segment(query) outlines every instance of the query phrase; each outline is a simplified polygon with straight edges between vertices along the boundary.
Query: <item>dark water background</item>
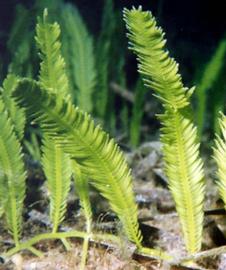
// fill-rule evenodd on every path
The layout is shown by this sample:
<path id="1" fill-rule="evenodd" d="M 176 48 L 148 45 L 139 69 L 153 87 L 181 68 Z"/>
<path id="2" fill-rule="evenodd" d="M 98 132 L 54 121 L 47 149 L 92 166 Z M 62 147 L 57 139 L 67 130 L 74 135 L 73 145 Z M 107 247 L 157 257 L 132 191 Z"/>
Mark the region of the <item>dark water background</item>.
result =
<path id="1" fill-rule="evenodd" d="M 181 64 L 183 74 L 183 67 L 186 66 L 185 76 L 185 80 L 191 81 L 190 74 L 193 76 L 193 61 L 206 62 L 212 54 L 218 43 L 226 32 L 226 0 L 207 1 L 199 0 L 151 0 L 114 0 L 115 8 L 121 10 L 125 7 L 130 8 L 134 6 L 142 5 L 144 9 L 151 10 L 156 17 L 159 23 L 167 34 L 168 47 L 172 55 L 176 57 L 177 61 Z M 16 4 L 21 3 L 28 7 L 32 6 L 34 1 L 28 0 L 21 1 L 11 0 L 0 0 L 0 52 L 3 56 L 6 49 L 7 34 L 13 21 L 14 15 L 14 9 Z M 94 35 L 98 33 L 100 29 L 102 11 L 104 4 L 104 0 L 98 0 L 94 1 L 88 0 L 75 0 L 70 2 L 75 3 L 85 20 L 89 29 Z"/>

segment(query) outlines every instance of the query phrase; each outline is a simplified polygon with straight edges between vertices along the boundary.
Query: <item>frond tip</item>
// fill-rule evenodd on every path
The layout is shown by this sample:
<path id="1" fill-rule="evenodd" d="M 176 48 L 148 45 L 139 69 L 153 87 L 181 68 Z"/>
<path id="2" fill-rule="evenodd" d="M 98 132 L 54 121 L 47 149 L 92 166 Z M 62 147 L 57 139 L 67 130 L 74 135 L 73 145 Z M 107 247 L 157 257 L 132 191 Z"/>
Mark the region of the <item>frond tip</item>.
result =
<path id="1" fill-rule="evenodd" d="M 37 45 L 40 51 L 40 57 L 42 61 L 40 68 L 40 74 L 39 76 L 40 82 L 45 88 L 49 88 L 51 90 L 56 91 L 60 94 L 64 95 L 68 93 L 68 81 L 67 77 L 65 73 L 65 62 L 61 54 L 61 44 L 59 40 L 60 34 L 60 28 L 58 23 L 48 23 L 48 13 L 46 9 L 44 10 L 43 17 L 38 17 L 38 23 L 36 27 L 36 37 L 35 37 Z"/>
<path id="2" fill-rule="evenodd" d="M 160 27 L 157 27 L 155 18 L 152 16 L 151 12 L 143 11 L 141 7 L 138 9 L 133 8 L 130 12 L 128 9 L 124 9 L 124 18 L 128 30 L 129 46 L 132 51 L 137 55 L 139 64 L 138 66 L 139 72 L 144 76 L 146 85 L 155 90 L 159 99 L 166 105 L 176 109 L 184 107 L 188 105 L 190 96 L 194 89 L 189 90 L 183 86 L 180 74 L 178 74 L 178 65 L 173 58 L 170 58 L 168 52 L 165 48 L 166 39 L 164 41 L 164 33 Z"/>

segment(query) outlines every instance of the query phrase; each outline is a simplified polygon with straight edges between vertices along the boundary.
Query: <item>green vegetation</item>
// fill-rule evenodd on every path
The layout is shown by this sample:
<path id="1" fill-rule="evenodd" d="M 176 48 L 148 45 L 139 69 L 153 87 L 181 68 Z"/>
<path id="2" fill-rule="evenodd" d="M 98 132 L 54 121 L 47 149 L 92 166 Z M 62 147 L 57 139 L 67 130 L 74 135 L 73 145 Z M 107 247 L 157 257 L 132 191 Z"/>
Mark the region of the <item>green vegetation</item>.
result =
<path id="1" fill-rule="evenodd" d="M 216 109 L 212 109 L 218 111 L 218 112 L 224 108 L 223 103 L 224 105 L 224 91 L 221 89 L 217 89 L 216 85 L 216 81 L 219 80 L 220 74 L 225 63 L 224 61 L 226 53 L 226 39 L 222 39 L 210 61 L 206 65 L 204 69 L 203 74 L 198 85 L 196 90 L 197 102 L 197 113 L 196 111 L 197 118 L 197 122 L 199 134 L 201 136 L 203 132 L 204 128 L 204 124 L 206 119 L 206 112 L 208 103 L 207 100 L 208 94 L 207 96 L 207 91 L 214 87 L 214 101 L 212 105 L 217 107 Z M 216 123 L 218 118 L 217 115 L 214 118 L 214 131 L 216 132 L 218 128 Z M 223 86 L 218 86 L 219 88 Z"/>
<path id="2" fill-rule="evenodd" d="M 122 153 L 116 144 L 100 127 L 95 125 L 89 115 L 74 106 L 70 97 L 67 93 L 68 87 L 64 61 L 61 55 L 59 37 L 60 31 L 58 23 L 50 24 L 47 19 L 47 11 L 44 11 L 43 18 L 39 18 L 36 30 L 36 38 L 41 58 L 39 82 L 29 79 L 21 79 L 15 83 L 15 77 L 11 75 L 7 80 L 12 80 L 4 84 L 7 91 L 9 85 L 13 86 L 11 93 L 16 99 L 15 108 L 24 113 L 24 109 L 20 109 L 18 105 L 25 109 L 29 119 L 33 118 L 33 122 L 40 124 L 43 135 L 42 157 L 41 161 L 47 181 L 47 187 L 49 191 L 50 209 L 50 218 L 53 228 L 52 232 L 37 236 L 25 242 L 20 242 L 20 235 L 22 228 L 22 205 L 25 194 L 25 174 L 21 167 L 22 158 L 18 140 L 12 132 L 14 127 L 3 112 L 2 126 L 7 126 L 2 134 L 1 153 L 1 169 L 2 173 L 1 182 L 1 211 L 6 219 L 6 227 L 13 235 L 16 246 L 2 256 L 9 256 L 23 249 L 27 249 L 39 256 L 43 255 L 31 245 L 43 239 L 60 238 L 67 249 L 71 248 L 66 238 L 71 237 L 84 237 L 83 256 L 80 269 L 84 269 L 87 255 L 88 243 L 90 237 L 98 238 L 98 234 L 92 232 L 91 224 L 92 220 L 92 215 L 89 197 L 89 184 L 93 185 L 100 193 L 104 197 L 108 200 L 111 207 L 121 221 L 125 233 L 130 241 L 134 242 L 138 249 L 147 253 L 164 257 L 164 253 L 150 249 L 143 249 L 141 242 L 142 238 L 138 224 L 137 209 L 132 188 L 132 180 L 130 172 Z M 67 198 L 72 174 L 74 175 L 75 185 L 82 209 L 87 221 L 87 233 L 75 231 L 68 233 L 58 234 L 58 229 L 65 216 Z M 109 238 L 115 242 L 117 238 L 106 235 L 102 238 Z M 10 211 L 4 211 L 10 202 Z M 14 147 L 14 151 L 10 151 L 10 145 Z M 0 110 L 5 111 L 3 103 Z M 12 177 L 16 180 L 16 184 L 12 181 Z M 15 102 L 13 97 L 11 102 Z"/>
<path id="3" fill-rule="evenodd" d="M 204 186 L 204 178 L 202 162 L 199 157 L 196 128 L 194 126 L 192 122 L 191 111 L 189 99 L 194 89 L 188 89 L 183 86 L 180 75 L 178 73 L 178 64 L 171 58 L 170 58 L 164 47 L 165 43 L 162 30 L 156 26 L 155 18 L 148 12 L 144 12 L 140 9 L 131 11 L 125 10 L 125 18 L 129 32 L 130 48 L 137 54 L 139 63 L 139 72 L 143 75 L 147 85 L 156 91 L 156 96 L 162 101 L 164 108 L 164 113 L 159 116 L 163 126 L 161 130 L 161 140 L 163 144 L 163 149 L 165 165 L 165 170 L 169 180 L 169 186 L 176 204 L 176 208 L 180 218 L 187 248 L 190 253 L 198 252 L 201 247 L 203 216 Z"/>
<path id="4" fill-rule="evenodd" d="M 19 244 L 22 228 L 22 218 L 23 204 L 25 196 L 25 182 L 26 174 L 24 166 L 22 151 L 20 143 L 17 134 L 21 137 L 23 133 L 24 119 L 23 109 L 18 108 L 17 104 L 11 95 L 14 88 L 16 87 L 17 81 L 15 77 L 9 76 L 4 82 L 4 89 L 1 89 L 0 104 L 0 125 L 2 129 L 0 137 L 0 214 L 3 214 L 5 218 L 8 230 L 13 237 L 16 246 L 20 245 Z M 20 123 L 22 126 L 15 125 L 15 123 Z M 8 86 L 12 86 L 9 91 Z M 18 110 L 18 113 L 15 111 Z"/>
<path id="5" fill-rule="evenodd" d="M 66 5 L 62 12 L 63 24 L 62 22 L 65 37 L 68 41 L 64 43 L 67 47 L 62 51 L 68 56 L 64 59 L 68 60 L 67 63 L 69 78 L 72 78 L 72 83 L 71 88 L 73 89 L 72 96 L 74 96 L 77 105 L 82 109 L 88 112 L 92 112 L 93 108 L 93 94 L 96 83 L 96 75 L 94 53 L 93 42 L 92 38 L 89 34 L 83 21 L 78 12 L 74 7 L 70 5 Z"/>
<path id="6" fill-rule="evenodd" d="M 108 201 L 110 207 L 121 223 L 123 233 L 134 246 L 137 253 L 168 261 L 184 263 L 193 260 L 201 249 L 203 228 L 205 185 L 203 165 L 199 150 L 199 138 L 192 111 L 191 98 L 195 87 L 188 89 L 183 85 L 176 61 L 170 57 L 165 45 L 164 34 L 152 14 L 139 8 L 130 10 L 124 9 L 124 18 L 128 32 L 129 48 L 137 55 L 138 69 L 142 79 L 138 78 L 130 107 L 123 99 L 119 114 L 112 111 L 116 96 L 110 90 L 112 75 L 119 86 L 120 92 L 125 94 L 127 86 L 124 70 L 125 59 L 123 49 L 119 48 L 119 43 L 114 43 L 116 33 L 122 34 L 122 28 L 117 23 L 117 16 L 113 16 L 113 4 L 111 0 L 106 1 L 102 29 L 97 42 L 97 58 L 94 47 L 95 41 L 89 33 L 85 24 L 76 8 L 59 0 L 56 5 L 49 1 L 49 16 L 46 8 L 37 22 L 35 35 L 36 48 L 26 27 L 30 17 L 26 9 L 18 5 L 15 22 L 8 44 L 12 57 L 7 76 L 0 91 L 0 163 L 0 216 L 5 222 L 5 227 L 12 236 L 15 246 L 0 255 L 5 258 L 23 250 L 28 250 L 38 256 L 44 255 L 33 245 L 45 239 L 60 239 L 66 248 L 70 249 L 70 237 L 83 238 L 83 249 L 80 269 L 85 269 L 90 239 L 110 241 L 118 245 L 121 240 L 119 235 L 101 234 L 93 229 L 93 216 L 90 198 L 90 188 L 94 187 L 99 194 Z M 122 130 L 127 134 L 133 147 L 139 144 L 142 119 L 144 112 L 146 90 L 142 83 L 155 91 L 155 96 L 161 102 L 163 111 L 158 117 L 162 125 L 160 138 L 163 146 L 163 155 L 169 187 L 174 199 L 177 212 L 179 216 L 185 243 L 189 258 L 173 258 L 160 250 L 143 246 L 143 238 L 138 221 L 138 206 L 135 201 L 131 172 L 123 154 L 116 142 L 88 115 L 91 113 L 110 130 L 117 128 L 117 120 L 121 119 Z M 24 203 L 26 192 L 26 172 L 24 162 L 24 145 L 31 156 L 41 164 L 46 179 L 49 199 L 49 216 L 52 228 L 50 232 L 36 235 L 25 241 L 22 236 Z M 203 127 L 206 103 L 205 91 L 213 85 L 223 66 L 223 57 L 225 53 L 225 40 L 223 40 L 205 71 L 197 91 L 198 101 L 200 105 L 198 115 L 198 126 L 201 137 Z M 226 206 L 226 116 L 222 113 L 219 122 L 221 134 L 216 136 L 214 151 L 214 158 L 217 164 L 218 186 L 221 198 Z M 73 183 L 79 199 L 82 212 L 86 220 L 86 231 L 74 231 L 60 232 L 59 228 L 66 216 L 68 194 Z M 55 13 L 60 14 L 59 18 L 62 28 L 57 22 L 51 23 Z M 42 2 L 37 2 L 35 13 L 42 8 Z M 116 62 L 115 55 L 119 55 L 117 67 L 110 65 Z M 104 27 L 111 16 L 109 30 Z M 30 126 L 30 123 L 35 124 L 36 134 Z M 15 41 L 19 39 L 19 47 L 15 48 Z M 22 39 L 19 34 L 25 29 Z M 129 112 L 132 118 L 129 124 Z M 99 93 L 95 95 L 99 85 Z M 19 14 L 25 14 L 22 19 Z M 215 108 L 223 107 L 218 104 Z"/>
<path id="7" fill-rule="evenodd" d="M 44 133 L 42 152 L 42 160 L 43 170 L 46 176 L 48 189 L 50 196 L 50 217 L 53 227 L 53 233 L 57 232 L 59 226 L 64 218 L 66 210 L 66 202 L 70 188 L 72 172 L 72 168 L 70 158 L 68 154 L 64 152 L 63 148 L 59 146 L 57 142 L 54 138 L 50 138 L 47 134 Z M 40 53 L 40 57 L 42 61 L 40 65 L 40 73 L 39 78 L 40 84 L 51 92 L 56 93 L 61 96 L 65 96 L 69 95 L 68 82 L 65 70 L 65 64 L 60 52 L 61 45 L 59 41 L 60 29 L 58 23 L 50 24 L 47 20 L 47 10 L 44 11 L 43 18 L 38 18 L 38 23 L 36 29 L 36 40 Z"/>

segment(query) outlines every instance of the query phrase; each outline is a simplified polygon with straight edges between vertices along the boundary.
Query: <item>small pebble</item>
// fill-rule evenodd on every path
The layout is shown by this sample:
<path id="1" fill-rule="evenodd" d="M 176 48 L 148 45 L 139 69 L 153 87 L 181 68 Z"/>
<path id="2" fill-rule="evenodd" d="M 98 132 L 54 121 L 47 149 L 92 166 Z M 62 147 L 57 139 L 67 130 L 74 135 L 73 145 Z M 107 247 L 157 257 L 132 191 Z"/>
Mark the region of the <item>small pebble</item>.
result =
<path id="1" fill-rule="evenodd" d="M 16 268 L 16 270 L 22 270 L 23 260 L 22 256 L 20 254 L 16 254 L 12 256 L 11 261 L 15 264 Z"/>

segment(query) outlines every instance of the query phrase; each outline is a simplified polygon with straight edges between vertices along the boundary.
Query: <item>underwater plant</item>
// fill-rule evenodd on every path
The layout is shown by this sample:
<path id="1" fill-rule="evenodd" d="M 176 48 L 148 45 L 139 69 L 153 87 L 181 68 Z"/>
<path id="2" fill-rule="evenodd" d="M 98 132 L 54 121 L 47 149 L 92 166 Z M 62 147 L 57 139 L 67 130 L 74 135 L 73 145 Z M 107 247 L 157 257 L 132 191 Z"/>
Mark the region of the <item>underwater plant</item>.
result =
<path id="1" fill-rule="evenodd" d="M 88 194 L 88 184 L 87 177 L 82 174 L 75 161 L 72 161 L 70 157 L 58 143 L 55 139 L 44 135 L 43 150 L 43 155 L 42 159 L 43 169 L 47 179 L 48 187 L 50 194 L 50 216 L 53 226 L 53 233 L 57 232 L 60 224 L 64 219 L 66 211 L 66 203 L 70 188 L 72 175 L 74 174 L 76 190 L 79 196 L 81 205 L 84 211 L 87 222 L 87 233 L 91 233 L 91 222 L 92 218 L 91 207 Z M 58 94 L 67 99 L 71 99 L 70 97 L 69 86 L 65 68 L 65 63 L 60 51 L 61 49 L 61 43 L 59 42 L 60 28 L 57 23 L 52 24 L 47 21 L 47 10 L 45 10 L 42 19 L 39 18 L 36 30 L 37 33 L 36 38 L 41 54 L 42 63 L 41 64 L 39 80 L 41 85 L 51 92 Z M 71 248 L 64 238 L 63 242 L 67 249 Z M 84 265 L 86 260 L 85 256 L 82 261 Z M 88 248 L 86 240 L 84 243 Z"/>
<path id="2" fill-rule="evenodd" d="M 15 246 L 3 253 L 1 257 L 8 257 L 22 250 L 27 249 L 39 256 L 44 255 L 33 245 L 45 239 L 60 239 L 68 250 L 70 247 L 69 237 L 83 238 L 83 256 L 81 262 L 80 269 L 85 269 L 88 247 L 90 239 L 107 240 L 120 244 L 120 236 L 92 231 L 92 210 L 90 200 L 89 187 L 93 186 L 101 196 L 105 198 L 121 223 L 123 231 L 129 241 L 134 244 L 134 250 L 140 254 L 176 263 L 183 264 L 209 254 L 217 254 L 225 249 L 206 252 L 205 255 L 197 253 L 201 250 L 204 213 L 203 207 L 205 183 L 204 178 L 203 163 L 200 157 L 197 130 L 193 122 L 192 110 L 190 101 L 194 88 L 188 89 L 183 85 L 181 76 L 178 72 L 178 64 L 171 58 L 165 47 L 164 33 L 161 28 L 156 25 L 156 21 L 150 12 L 144 11 L 140 8 L 124 11 L 124 19 L 127 25 L 130 48 L 137 55 L 139 71 L 146 85 L 155 91 L 155 95 L 162 103 L 163 113 L 158 116 L 162 124 L 161 133 L 166 174 L 169 182 L 169 188 L 174 198 L 177 212 L 180 218 L 185 244 L 189 256 L 184 258 L 174 258 L 157 249 L 144 247 L 142 242 L 143 238 L 138 221 L 138 206 L 135 201 L 131 172 L 126 162 L 124 155 L 115 142 L 87 113 L 74 105 L 70 90 L 70 86 L 65 61 L 61 53 L 60 30 L 59 23 L 49 23 L 46 9 L 38 21 L 36 28 L 36 41 L 41 62 L 38 81 L 30 78 L 19 78 L 11 74 L 5 80 L 0 93 L 0 126 L 4 127 L 0 135 L 0 214 L 6 221 L 6 228 L 14 237 Z M 50 210 L 49 214 L 52 225 L 52 231 L 36 235 L 27 240 L 21 240 L 23 204 L 25 196 L 25 186 L 26 172 L 24 168 L 22 149 L 20 142 L 23 137 L 25 122 L 25 112 L 28 120 L 38 124 L 42 132 L 42 154 L 41 161 L 47 182 L 47 187 L 49 192 Z M 86 232 L 76 230 L 59 232 L 59 227 L 65 217 L 66 211 L 68 194 L 72 177 L 86 221 Z M 226 123 L 225 116 L 221 116 L 220 125 L 223 138 L 217 135 L 214 156 L 218 166 L 218 185 L 222 199 L 226 203 L 225 187 L 226 135 Z M 141 118 L 140 111 L 143 101 L 143 92 L 136 98 L 134 122 L 136 128 Z M 137 144 L 138 134 L 134 133 L 133 141 Z"/>
<path id="3" fill-rule="evenodd" d="M 54 1 L 50 0 L 36 1 L 30 11 L 23 4 L 18 4 L 15 9 L 15 19 L 10 30 L 9 37 L 7 44 L 9 55 L 10 63 L 8 67 L 8 72 L 24 77 L 37 78 L 39 61 L 33 37 L 35 33 L 32 29 L 35 28 L 35 18 L 40 15 L 44 8 L 47 7 L 49 11 L 49 18 L 53 21 L 57 20 L 61 28 L 61 32 L 62 56 L 64 57 L 69 86 L 69 90 L 74 103 L 82 109 L 92 114 L 112 135 L 116 135 L 116 128 L 119 128 L 125 133 L 126 137 L 130 136 L 128 117 L 133 110 L 133 115 L 137 111 L 130 107 L 124 99 L 120 99 L 120 108 L 116 110 L 115 103 L 118 98 L 111 88 L 111 82 L 117 83 L 123 89 L 127 87 L 125 68 L 126 40 L 124 30 L 124 23 L 120 12 L 115 9 L 114 4 L 112 0 L 105 1 L 100 31 L 96 39 L 90 32 L 84 19 L 75 5 L 68 4 L 61 0 Z M 34 159 L 38 160 L 39 154 L 37 149 L 26 141 L 26 147 L 31 156 L 35 155 Z M 39 131 L 30 128 L 25 132 L 36 141 L 40 141 Z"/>
<path id="4" fill-rule="evenodd" d="M 112 208 L 118 215 L 130 240 L 135 242 L 139 246 L 141 241 L 141 237 L 138 229 L 137 216 L 137 207 L 133 197 L 131 177 L 123 155 L 115 144 L 113 140 L 109 138 L 107 134 L 101 130 L 99 126 L 95 126 L 89 116 L 78 109 L 72 103 L 53 93 L 49 93 L 38 84 L 30 80 L 24 79 L 19 84 L 15 92 L 15 94 L 19 97 L 19 101 L 30 113 L 35 115 L 35 119 L 41 123 L 43 131 L 51 138 L 55 138 L 59 145 L 63 146 L 65 151 L 78 163 L 84 173 L 91 179 L 90 183 L 96 187 L 104 197 L 108 199 Z M 35 97 L 37 103 L 34 105 L 32 101 Z"/>
<path id="5" fill-rule="evenodd" d="M 72 94 L 75 99 L 75 103 L 82 109 L 88 112 L 92 112 L 93 108 L 93 92 L 95 88 L 96 84 L 96 74 L 93 43 L 93 40 L 91 36 L 88 32 L 86 27 L 77 9 L 71 5 L 68 4 L 64 6 L 62 13 L 62 24 L 65 41 L 63 44 L 67 47 L 62 50 L 68 57 L 66 58 L 68 67 L 67 69 L 72 83 L 71 87 L 73 88 Z"/>
<path id="6" fill-rule="evenodd" d="M 48 189 L 50 196 L 50 219 L 53 225 L 53 232 L 57 232 L 59 225 L 63 220 L 66 212 L 66 202 L 71 184 L 72 168 L 70 158 L 68 154 L 64 153 L 63 148 L 59 146 L 55 140 L 50 138 L 45 133 L 43 137 L 42 158 L 43 170 L 46 176 Z M 65 64 L 60 52 L 61 46 L 59 41 L 60 29 L 58 23 L 50 24 L 47 20 L 47 10 L 45 10 L 42 18 L 38 17 L 38 22 L 36 28 L 36 40 L 40 53 L 40 57 L 42 61 L 40 65 L 40 71 L 39 80 L 40 84 L 51 92 L 56 93 L 62 96 L 68 96 L 69 94 L 68 83 L 65 70 Z"/>
<path id="7" fill-rule="evenodd" d="M 23 204 L 25 196 L 25 185 L 26 173 L 24 164 L 21 144 L 19 139 L 23 136 L 25 119 L 24 114 L 24 110 L 19 108 L 11 95 L 18 82 L 17 77 L 10 75 L 4 81 L 0 96 L 0 125 L 2 129 L 0 136 L 0 217 L 2 214 L 6 222 L 6 227 L 12 236 L 15 244 L 18 247 L 22 230 L 22 220 Z"/>
<path id="8" fill-rule="evenodd" d="M 141 247 L 142 238 L 138 223 L 137 208 L 132 188 L 132 181 L 131 174 L 124 157 L 116 144 L 99 126 L 95 126 L 93 121 L 87 113 L 74 106 L 68 93 L 64 61 L 60 52 L 61 45 L 59 41 L 60 28 L 57 23 L 50 24 L 47 20 L 47 11 L 45 10 L 42 18 L 39 18 L 36 30 L 36 39 L 40 53 L 41 62 L 39 80 L 38 82 L 30 79 L 21 79 L 13 89 L 13 95 L 17 100 L 16 106 L 20 105 L 26 110 L 29 121 L 32 117 L 35 122 L 40 124 L 43 133 L 42 162 L 43 169 L 46 176 L 50 202 L 50 219 L 53 227 L 52 232 L 38 235 L 24 242 L 19 242 L 19 234 L 21 227 L 22 216 L 21 212 L 23 208 L 15 203 L 10 217 L 14 221 L 9 224 L 9 228 L 14 234 L 16 246 L 2 255 L 3 257 L 11 255 L 23 249 L 27 249 L 41 257 L 41 252 L 34 248 L 33 244 L 44 239 L 61 239 L 67 249 L 71 248 L 66 238 L 71 237 L 83 237 L 84 241 L 81 269 L 85 267 L 89 238 L 109 239 L 118 242 L 118 238 L 107 234 L 99 235 L 91 231 L 92 213 L 89 198 L 89 185 L 93 185 L 98 190 L 100 194 L 108 200 L 112 209 L 120 219 L 125 233 L 130 241 L 134 242 L 138 250 L 155 255 L 161 254 L 161 252 Z M 87 232 L 72 231 L 68 232 L 58 232 L 58 228 L 65 216 L 66 200 L 70 185 L 70 180 L 72 173 L 74 177 L 76 190 L 87 221 Z M 25 175 L 21 173 L 21 193 L 15 183 L 11 183 L 8 194 L 20 196 L 19 204 L 25 196 L 24 190 L 25 186 L 24 181 Z M 5 215 L 5 194 L 0 194 L 1 204 L 1 210 Z M 1 171 L 5 173 L 7 169 L 3 163 Z M 15 146 L 15 151 L 21 156 L 19 148 Z M 14 228 L 16 219 L 19 223 L 18 228 Z M 4 176 L 1 182 L 3 187 L 6 181 Z M 8 140 L 7 136 L 3 134 L 2 140 Z M 10 130 L 4 129 L 8 136 L 10 135 Z M 4 144 L 12 143 L 10 139 Z M 1 192 L 6 190 L 1 187 Z M 16 188 L 18 194 L 14 193 Z M 21 167 L 20 162 L 16 161 Z M 14 227 L 10 228 L 11 223 Z"/>
<path id="9" fill-rule="evenodd" d="M 200 250 L 201 246 L 203 217 L 204 215 L 203 207 L 204 195 L 204 178 L 203 165 L 199 155 L 199 145 L 197 142 L 197 131 L 191 115 L 190 98 L 194 88 L 188 89 L 183 86 L 180 75 L 178 73 L 178 65 L 173 59 L 169 57 L 169 53 L 165 49 L 165 40 L 163 40 L 164 34 L 160 28 L 156 26 L 156 21 L 150 12 L 145 12 L 140 9 L 124 10 L 125 19 L 129 33 L 130 47 L 138 57 L 139 67 L 138 65 L 139 72 L 143 75 L 146 85 L 155 90 L 157 98 L 162 102 L 164 109 L 164 113 L 158 116 L 163 126 L 161 129 L 161 140 L 163 144 L 163 150 L 165 166 L 165 171 L 169 181 L 169 186 L 176 204 L 176 208 L 180 218 L 183 232 L 187 249 L 190 253 L 194 253 Z"/>

